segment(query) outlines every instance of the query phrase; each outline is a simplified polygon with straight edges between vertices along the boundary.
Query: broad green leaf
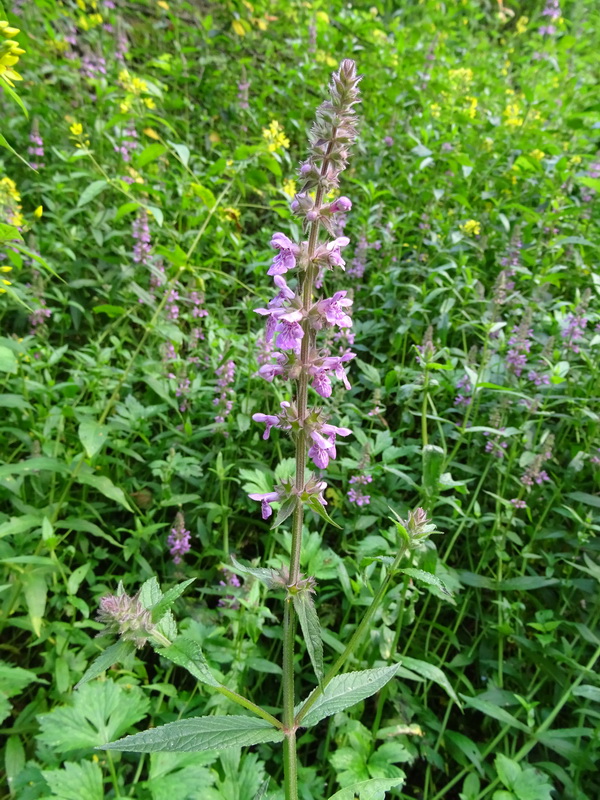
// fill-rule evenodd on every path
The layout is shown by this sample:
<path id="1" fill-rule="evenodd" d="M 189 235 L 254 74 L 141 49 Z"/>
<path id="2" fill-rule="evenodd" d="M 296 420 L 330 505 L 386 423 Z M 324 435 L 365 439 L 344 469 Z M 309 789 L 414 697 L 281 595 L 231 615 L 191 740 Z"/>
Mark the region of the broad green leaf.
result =
<path id="1" fill-rule="evenodd" d="M 191 578 L 178 584 L 167 591 L 159 601 L 151 608 L 152 614 L 152 621 L 156 623 L 156 622 L 160 621 L 165 614 L 172 606 L 179 597 L 183 594 L 187 587 L 193 583 L 195 579 Z"/>
<path id="2" fill-rule="evenodd" d="M 401 665 L 415 673 L 420 677 L 434 682 L 440 686 L 459 707 L 461 707 L 459 699 L 450 683 L 442 670 L 435 666 L 424 661 L 408 657 L 402 656 Z"/>
<path id="3" fill-rule="evenodd" d="M 46 606 L 47 594 L 48 589 L 46 579 L 45 570 L 36 570 L 24 574 L 22 578 L 23 590 L 32 628 L 38 638 L 41 634 L 41 629 Z"/>
<path id="4" fill-rule="evenodd" d="M 0 467 L 0 479 L 14 475 L 29 474 L 34 474 L 39 471 L 44 470 L 61 474 L 65 474 L 70 471 L 65 463 L 50 457 L 41 456 L 14 463 L 5 465 Z"/>
<path id="5" fill-rule="evenodd" d="M 393 788 L 400 787 L 404 784 L 404 778 L 397 778 L 380 778 L 372 779 L 353 784 L 342 789 L 330 797 L 329 800 L 360 800 L 384 800 L 387 792 Z"/>
<path id="6" fill-rule="evenodd" d="M 79 426 L 79 437 L 88 457 L 93 458 L 102 448 L 106 441 L 106 434 L 107 430 L 106 426 L 101 424 L 94 420 L 84 420 Z"/>
<path id="7" fill-rule="evenodd" d="M 119 641 L 111 645 L 98 656 L 90 665 L 80 680 L 74 688 L 77 689 L 103 673 L 116 663 L 121 663 L 133 655 L 136 649 L 134 643 L 130 641 L 119 640 Z"/>
<path id="8" fill-rule="evenodd" d="M 594 702 L 600 704 L 600 688 L 589 684 L 583 684 L 574 688 L 572 694 Z"/>
<path id="9" fill-rule="evenodd" d="M 103 179 L 91 182 L 82 193 L 77 203 L 77 207 L 80 208 L 90 202 L 109 186 L 108 182 Z"/>
<path id="10" fill-rule="evenodd" d="M 499 778 L 506 788 L 513 790 L 512 789 L 516 780 L 521 774 L 522 770 L 519 764 L 515 761 L 509 758 L 500 752 L 496 757 L 494 762 L 496 769 Z"/>
<path id="11" fill-rule="evenodd" d="M 126 730 L 143 718 L 149 710 L 150 701 L 138 687 L 125 688 L 108 679 L 86 684 L 71 696 L 69 705 L 62 706 L 49 713 L 38 716 L 41 730 L 37 737 L 39 741 L 50 747 L 57 753 L 66 753 L 74 750 L 97 747 L 104 744 L 109 740 L 124 734 Z"/>
<path id="12" fill-rule="evenodd" d="M 77 482 L 90 486 L 98 491 L 106 497 L 114 501 L 129 511 L 133 511 L 122 489 L 116 486 L 108 477 L 89 473 L 80 473 L 75 478 Z"/>
<path id="13" fill-rule="evenodd" d="M 18 364 L 16 355 L 10 348 L 0 345 L 0 372 L 12 374 L 16 373 L 18 369 Z"/>
<path id="14" fill-rule="evenodd" d="M 4 763 L 5 763 L 5 769 L 9 790 L 12 790 L 14 781 L 25 765 L 25 750 L 22 742 L 20 736 L 12 734 L 6 740 Z"/>
<path id="15" fill-rule="evenodd" d="M 426 571 L 414 568 L 405 568 L 399 570 L 399 572 L 407 575 L 412 578 L 437 587 L 448 596 L 452 596 L 450 592 L 442 581 L 436 576 Z"/>
<path id="16" fill-rule="evenodd" d="M 215 687 L 221 686 L 220 682 L 213 676 L 199 644 L 195 641 L 182 636 L 178 636 L 169 647 L 156 647 L 157 652 L 177 665 L 187 669 L 196 679 L 205 684 Z"/>
<path id="17" fill-rule="evenodd" d="M 145 147 L 136 159 L 136 167 L 139 169 L 158 158 L 168 151 L 167 147 L 161 143 L 155 142 Z"/>
<path id="18" fill-rule="evenodd" d="M 214 784 L 217 772 L 209 767 L 216 759 L 216 754 L 209 752 L 205 754 L 191 753 L 178 753 L 152 753 L 150 759 L 150 767 L 147 781 L 145 785 L 153 800 L 206 800 L 217 800 L 211 788 Z"/>
<path id="19" fill-rule="evenodd" d="M 8 520 L 0 525 L 0 538 L 10 535 L 20 534 L 28 532 L 33 528 L 37 528 L 41 525 L 42 521 L 41 517 L 36 514 L 26 514 L 19 517 L 12 517 Z"/>
<path id="20" fill-rule="evenodd" d="M 300 624 L 311 662 L 317 678 L 320 684 L 324 676 L 323 661 L 323 644 L 321 634 L 321 628 L 318 616 L 311 596 L 308 591 L 301 591 L 300 593 L 293 596 L 293 602 Z"/>
<path id="21" fill-rule="evenodd" d="M 590 494 L 585 492 L 575 491 L 575 492 L 566 493 L 566 497 L 580 502 L 586 505 L 592 506 L 600 509 L 600 496 Z"/>
<path id="22" fill-rule="evenodd" d="M 102 770 L 97 762 L 83 761 L 78 763 L 65 762 L 64 769 L 52 770 L 44 770 L 42 773 L 52 792 L 53 796 L 65 800 L 103 800 L 104 794 Z"/>
<path id="23" fill-rule="evenodd" d="M 285 735 L 267 721 L 259 718 L 246 716 L 209 716 L 181 720 L 153 728 L 109 744 L 105 744 L 101 749 L 128 752 L 196 752 L 206 750 L 217 750 L 233 747 L 250 746 L 267 742 L 281 742 Z"/>
<path id="24" fill-rule="evenodd" d="M 325 718 L 352 706 L 376 693 L 394 677 L 400 666 L 396 664 L 391 666 L 347 673 L 337 676 L 330 681 L 301 721 L 303 727 L 314 725 Z M 304 703 L 295 710 L 300 711 Z M 313 692 L 320 692 L 316 688 Z"/>
<path id="25" fill-rule="evenodd" d="M 17 228 L 13 226 L 4 223 L 0 223 L 0 242 L 10 241 L 14 240 L 18 240 L 23 241 L 23 237 Z"/>
<path id="26" fill-rule="evenodd" d="M 190 155 L 190 151 L 188 147 L 184 144 L 180 143 L 175 143 L 168 140 L 168 143 L 176 153 L 183 165 L 187 167 L 189 163 Z"/>

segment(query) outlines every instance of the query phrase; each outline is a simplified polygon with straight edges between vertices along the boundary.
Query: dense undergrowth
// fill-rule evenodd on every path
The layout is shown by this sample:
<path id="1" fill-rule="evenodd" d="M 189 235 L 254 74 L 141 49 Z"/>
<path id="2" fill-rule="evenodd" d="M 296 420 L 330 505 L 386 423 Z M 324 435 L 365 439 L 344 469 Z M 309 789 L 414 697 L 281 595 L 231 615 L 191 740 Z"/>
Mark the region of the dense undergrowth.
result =
<path id="1" fill-rule="evenodd" d="M 255 309 L 269 300 L 270 237 L 278 229 L 298 240 L 300 231 L 289 209 L 314 109 L 341 57 L 354 58 L 363 77 L 360 136 L 342 190 L 353 199 L 342 232 L 350 238 L 345 275 L 323 275 L 324 291 L 349 290 L 355 303 L 353 333 L 329 337 L 332 353 L 351 345 L 359 356 L 348 366 L 352 390 L 322 403 L 352 430 L 326 469 L 328 511 L 341 531 L 314 515 L 306 523 L 302 570 L 315 578 L 327 661 L 341 650 L 378 587 L 396 543 L 390 508 L 402 516 L 422 505 L 442 533 L 414 554 L 412 566 L 438 579 L 399 578 L 354 657 L 353 670 L 401 662 L 398 677 L 376 696 L 303 732 L 299 740 L 301 798 L 319 800 L 367 778 L 407 778 L 390 796 L 414 800 L 595 800 L 598 796 L 599 719 L 600 433 L 598 220 L 600 108 L 597 95 L 598 7 L 592 2 L 537 3 L 435 2 L 122 2 L 27 0 L 5 8 L 22 50 L 15 87 L 30 117 L 3 92 L 0 149 L 1 372 L 0 561 L 2 565 L 0 671 L 7 797 L 100 800 L 105 796 L 160 800 L 252 800 L 270 775 L 269 798 L 283 797 L 281 752 L 267 743 L 246 751 L 136 756 L 92 749 L 121 735 L 188 716 L 231 711 L 230 703 L 146 649 L 73 692 L 104 644 L 96 616 L 99 600 L 122 584 L 131 595 L 154 574 L 164 589 L 187 577 L 196 579 L 174 609 L 184 635 L 201 643 L 209 665 L 233 687 L 275 712 L 281 707 L 281 602 L 233 566 L 229 556 L 272 567 L 291 544 L 286 525 L 272 530 L 247 494 L 268 492 L 290 470 L 291 442 L 278 430 L 265 442 L 252 413 L 274 414 L 288 395 L 256 374 L 267 355 Z M 303 652 L 296 664 L 302 697 L 315 685 Z"/>

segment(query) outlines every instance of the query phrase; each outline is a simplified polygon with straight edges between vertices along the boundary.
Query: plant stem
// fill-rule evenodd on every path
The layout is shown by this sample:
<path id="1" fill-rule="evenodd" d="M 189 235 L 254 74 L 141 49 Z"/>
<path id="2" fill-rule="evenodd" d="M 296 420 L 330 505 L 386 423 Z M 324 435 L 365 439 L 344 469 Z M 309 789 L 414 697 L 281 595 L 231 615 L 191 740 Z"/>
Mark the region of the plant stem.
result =
<path id="1" fill-rule="evenodd" d="M 406 546 L 401 546 L 392 564 L 361 621 L 355 631 L 345 649 L 328 671 L 320 685 L 315 688 L 298 713 L 295 720 L 296 726 L 300 725 L 302 720 L 323 692 L 326 687 L 337 674 L 354 651 L 366 632 L 374 615 L 382 601 L 386 593 L 392 578 L 406 552 Z"/>

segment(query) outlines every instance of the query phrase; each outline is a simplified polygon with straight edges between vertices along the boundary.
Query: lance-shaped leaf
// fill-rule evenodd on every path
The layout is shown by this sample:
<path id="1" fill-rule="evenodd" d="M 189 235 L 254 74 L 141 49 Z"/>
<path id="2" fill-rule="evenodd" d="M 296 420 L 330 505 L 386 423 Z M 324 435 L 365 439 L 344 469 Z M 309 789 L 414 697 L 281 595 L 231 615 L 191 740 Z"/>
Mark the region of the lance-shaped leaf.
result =
<path id="1" fill-rule="evenodd" d="M 279 574 L 276 570 L 265 568 L 255 568 L 242 565 L 234 556 L 231 556 L 231 560 L 234 567 L 242 574 L 252 576 L 258 580 L 269 589 L 276 588 L 283 588 L 284 584 Z"/>
<path id="2" fill-rule="evenodd" d="M 323 519 L 335 527 L 341 530 L 341 526 L 336 523 L 329 515 L 322 504 L 321 504 L 316 496 L 313 494 L 307 502 L 308 507 L 319 515 Z"/>
<path id="3" fill-rule="evenodd" d="M 199 644 L 193 640 L 182 636 L 178 636 L 169 647 L 156 647 L 157 652 L 177 665 L 185 668 L 196 678 L 201 682 L 214 687 L 220 687 L 221 683 L 213 676 Z"/>
<path id="4" fill-rule="evenodd" d="M 272 524 L 271 529 L 275 528 L 282 524 L 288 517 L 292 515 L 296 507 L 297 501 L 296 496 L 291 496 L 284 500 L 281 505 Z"/>
<path id="5" fill-rule="evenodd" d="M 183 593 L 185 589 L 196 579 L 192 578 L 180 583 L 168 590 L 160 600 L 153 605 L 151 609 L 152 615 L 152 621 L 155 623 L 161 620 L 162 618 L 175 602 Z"/>
<path id="6" fill-rule="evenodd" d="M 281 742 L 285 734 L 263 719 L 246 716 L 209 716 L 181 720 L 144 731 L 124 738 L 116 742 L 105 745 L 99 749 L 129 752 L 196 752 L 208 750 L 219 750 L 232 747 L 249 746 L 267 742 Z"/>
<path id="7" fill-rule="evenodd" d="M 352 706 L 377 692 L 395 676 L 400 666 L 398 663 L 391 666 L 347 673 L 336 677 L 330 681 L 322 692 L 317 688 L 313 691 L 320 694 L 305 716 L 301 717 L 299 721 L 301 726 L 310 726 L 329 716 Z"/>
<path id="8" fill-rule="evenodd" d="M 304 590 L 293 596 L 293 604 L 299 620 L 306 644 L 307 649 L 317 678 L 320 684 L 324 676 L 323 662 L 323 647 L 320 624 L 314 604 L 308 590 Z"/>
<path id="9" fill-rule="evenodd" d="M 422 678 L 433 681 L 443 688 L 451 699 L 461 708 L 461 705 L 457 695 L 445 674 L 441 669 L 424 661 L 408 657 L 403 656 L 401 664 L 402 670 L 406 668 Z"/>
<path id="10" fill-rule="evenodd" d="M 80 680 L 74 688 L 77 689 L 84 684 L 95 678 L 108 669 L 114 664 L 123 662 L 132 656 L 135 652 L 135 646 L 133 642 L 120 640 L 110 646 L 97 657 L 90 665 Z"/>
<path id="11" fill-rule="evenodd" d="M 398 571 L 416 580 L 435 586 L 450 597 L 452 596 L 450 591 L 448 590 L 443 581 L 433 574 L 420 569 L 412 568 L 403 568 Z"/>
<path id="12" fill-rule="evenodd" d="M 400 787 L 404 782 L 404 778 L 396 777 L 394 778 L 377 778 L 368 780 L 353 784 L 342 789 L 329 798 L 329 800 L 384 800 L 386 792 L 393 788 Z"/>

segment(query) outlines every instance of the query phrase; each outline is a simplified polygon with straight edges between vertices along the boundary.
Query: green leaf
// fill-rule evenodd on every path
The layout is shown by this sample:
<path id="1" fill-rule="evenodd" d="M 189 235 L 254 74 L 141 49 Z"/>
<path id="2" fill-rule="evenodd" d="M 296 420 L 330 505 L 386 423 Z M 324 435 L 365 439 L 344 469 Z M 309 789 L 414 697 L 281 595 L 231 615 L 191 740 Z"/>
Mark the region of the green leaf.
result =
<path id="1" fill-rule="evenodd" d="M 139 169 L 163 155 L 168 149 L 166 146 L 158 142 L 155 142 L 145 147 L 136 159 L 136 167 Z"/>
<path id="2" fill-rule="evenodd" d="M 580 502 L 586 505 L 592 506 L 600 509 L 600 497 L 598 496 L 583 492 L 575 491 L 575 492 L 566 493 L 566 497 Z"/>
<path id="3" fill-rule="evenodd" d="M 74 688 L 77 689 L 100 675 L 107 670 L 114 664 L 123 662 L 135 653 L 135 646 L 133 642 L 120 640 L 110 646 L 99 655 L 90 665 L 80 680 Z"/>
<path id="4" fill-rule="evenodd" d="M 325 508 L 319 501 L 316 495 L 312 495 L 307 502 L 308 507 L 312 510 L 319 516 L 330 524 L 336 528 L 342 530 L 341 526 L 336 523 L 329 515 L 325 509 Z"/>
<path id="5" fill-rule="evenodd" d="M 122 489 L 118 488 L 107 476 L 97 475 L 90 473 L 80 473 L 74 478 L 78 482 L 90 486 L 98 491 L 106 497 L 114 501 L 129 511 L 133 511 Z"/>
<path id="6" fill-rule="evenodd" d="M 276 570 L 267 568 L 256 568 L 244 566 L 233 556 L 230 556 L 234 568 L 243 574 L 251 576 L 258 580 L 269 589 L 276 588 L 283 588 L 283 584 L 278 572 Z"/>
<path id="7" fill-rule="evenodd" d="M 30 166 L 26 160 L 13 148 L 2 134 L 0 134 L 0 146 L 1 146 L 8 150 L 20 160 L 29 167 Z"/>
<path id="8" fill-rule="evenodd" d="M 109 186 L 108 182 L 105 179 L 95 181 L 88 185 L 81 195 L 77 203 L 77 207 L 80 208 L 90 202 Z"/>
<path id="9" fill-rule="evenodd" d="M 494 764 L 499 778 L 505 787 L 512 790 L 516 779 L 520 776 L 522 771 L 520 765 L 516 762 L 500 753 L 496 756 Z"/>
<path id="10" fill-rule="evenodd" d="M 267 742 L 281 742 L 285 735 L 267 721 L 259 718 L 247 716 L 209 716 L 181 720 L 157 727 L 125 738 L 119 741 L 105 745 L 99 749 L 127 752 L 197 752 L 207 750 L 218 750 L 233 747 L 250 746 Z"/>
<path id="11" fill-rule="evenodd" d="M 254 796 L 253 800 L 265 800 L 270 781 L 268 777 L 260 786 L 257 792 Z"/>
<path id="12" fill-rule="evenodd" d="M 461 697 L 467 707 L 473 708 L 490 717 L 495 719 L 503 724 L 512 726 L 524 732 L 529 733 L 529 728 L 504 709 L 489 701 L 480 699 L 477 697 L 471 697 L 461 694 Z"/>
<path id="13" fill-rule="evenodd" d="M 12 787 L 16 778 L 25 766 L 25 750 L 20 736 L 12 734 L 6 739 L 5 754 L 5 770 L 9 789 L 13 795 Z"/>
<path id="14" fill-rule="evenodd" d="M 18 364 L 16 355 L 11 349 L 0 345 L 0 372 L 12 374 L 16 373 L 18 369 Z"/>
<path id="15" fill-rule="evenodd" d="M 293 596 L 293 602 L 300 624 L 311 662 L 317 678 L 320 684 L 324 676 L 323 661 L 323 644 L 321 634 L 321 628 L 318 616 L 311 596 L 308 591 L 303 591 Z"/>
<path id="16" fill-rule="evenodd" d="M 11 225 L 0 223 L 0 242 L 10 241 L 14 240 L 18 240 L 23 241 L 23 237 L 17 228 Z"/>
<path id="17" fill-rule="evenodd" d="M 167 140 L 169 144 L 176 153 L 179 158 L 185 167 L 187 167 L 189 163 L 190 155 L 190 150 L 185 144 L 177 143 Z"/>
<path id="18" fill-rule="evenodd" d="M 216 772 L 208 767 L 216 758 L 216 754 L 210 753 L 201 755 L 194 753 L 153 753 L 150 758 L 150 768 L 147 781 L 144 785 L 150 793 L 153 800 L 216 800 L 216 795 L 209 791 L 215 782 Z"/>
<path id="19" fill-rule="evenodd" d="M 157 652 L 177 665 L 187 669 L 196 679 L 205 684 L 215 687 L 221 686 L 221 684 L 212 674 L 199 644 L 195 641 L 179 635 L 169 647 L 156 647 Z"/>
<path id="20" fill-rule="evenodd" d="M 187 587 L 193 583 L 196 578 L 192 578 L 178 584 L 167 591 L 161 599 L 151 608 L 152 614 L 152 621 L 155 623 L 161 620 L 164 615 L 172 606 L 179 597 L 183 594 Z"/>
<path id="21" fill-rule="evenodd" d="M 45 770 L 41 773 L 51 789 L 53 796 L 65 800 L 103 800 L 104 794 L 102 770 L 97 762 L 83 761 L 79 763 L 65 762 L 64 769 L 54 770 Z"/>
<path id="22" fill-rule="evenodd" d="M 407 575 L 412 578 L 437 587 L 448 596 L 451 596 L 451 592 L 447 588 L 443 582 L 436 576 L 426 571 L 414 568 L 404 568 L 397 571 Z"/>
<path id="23" fill-rule="evenodd" d="M 94 420 L 84 420 L 79 426 L 79 437 L 88 457 L 91 458 L 101 450 L 106 441 L 106 426 L 101 424 Z"/>
<path id="24" fill-rule="evenodd" d="M 421 660 L 403 656 L 400 664 L 421 677 L 434 682 L 444 689 L 448 695 L 460 708 L 461 704 L 454 690 L 443 671 L 437 667 Z"/>
<path id="25" fill-rule="evenodd" d="M 347 673 L 337 676 L 330 681 L 301 721 L 302 727 L 314 725 L 323 719 L 350 707 L 374 694 L 389 682 L 397 674 L 399 667 L 398 663 L 391 666 Z M 316 688 L 314 692 L 320 692 Z M 297 710 L 301 709 L 304 703 Z"/>
<path id="26" fill-rule="evenodd" d="M 48 588 L 45 574 L 45 570 L 35 570 L 25 574 L 22 579 L 24 595 L 32 627 L 35 634 L 39 637 L 41 634 L 41 628 L 46 607 L 47 593 Z"/>
<path id="27" fill-rule="evenodd" d="M 5 79 L 3 75 L 0 75 L 0 84 L 4 92 L 10 96 L 19 106 L 24 113 L 26 118 L 29 118 L 29 113 L 21 98 L 8 83 Z M 0 144 L 2 144 L 14 153 L 18 155 L 8 144 L 5 139 L 1 136 Z M 23 160 L 23 159 L 19 156 Z"/>
<path id="28" fill-rule="evenodd" d="M 423 447 L 423 484 L 425 491 L 428 496 L 433 496 L 437 493 L 444 461 L 445 457 L 445 453 L 443 449 L 435 445 L 427 445 Z"/>
<path id="29" fill-rule="evenodd" d="M 27 474 L 32 474 L 42 470 L 63 474 L 69 472 L 67 465 L 65 463 L 53 458 L 41 456 L 14 463 L 5 465 L 0 467 L 0 479 L 16 475 Z"/>
<path id="30" fill-rule="evenodd" d="M 101 746 L 108 740 L 122 735 L 129 728 L 145 716 L 150 706 L 149 700 L 138 687 L 125 688 L 109 679 L 100 682 L 88 683 L 72 695 L 70 704 L 58 708 L 49 713 L 38 716 L 41 730 L 37 737 L 40 742 L 47 745 L 58 753 L 64 753 L 84 748 L 91 748 Z"/>
<path id="31" fill-rule="evenodd" d="M 293 514 L 296 507 L 296 503 L 297 501 L 296 496 L 291 496 L 282 502 L 271 527 L 273 529 L 282 524 L 287 518 Z"/>
<path id="32" fill-rule="evenodd" d="M 329 800 L 384 800 L 387 791 L 397 787 L 401 787 L 404 782 L 404 778 L 396 777 L 382 779 L 380 778 L 372 779 L 353 784 L 340 790 L 330 797 Z"/>

